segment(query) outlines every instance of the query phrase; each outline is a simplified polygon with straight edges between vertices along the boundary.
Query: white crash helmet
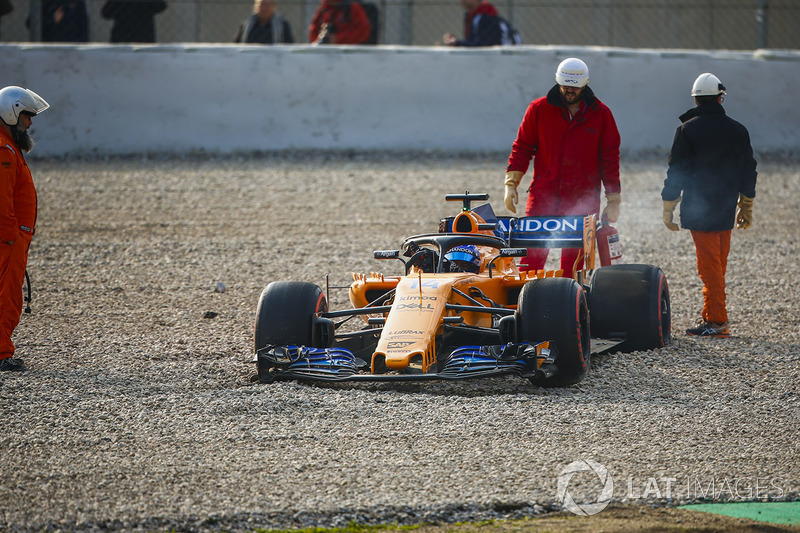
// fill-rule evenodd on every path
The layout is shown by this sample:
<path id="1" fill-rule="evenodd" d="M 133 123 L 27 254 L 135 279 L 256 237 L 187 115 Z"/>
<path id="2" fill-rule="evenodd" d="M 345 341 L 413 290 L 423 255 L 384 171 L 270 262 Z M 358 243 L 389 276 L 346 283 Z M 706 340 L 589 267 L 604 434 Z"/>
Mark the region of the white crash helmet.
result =
<path id="1" fill-rule="evenodd" d="M 726 89 L 724 86 L 716 76 L 710 73 L 703 73 L 696 79 L 692 87 L 691 96 L 695 97 L 700 96 L 711 96 L 726 95 Z"/>
<path id="2" fill-rule="evenodd" d="M 16 86 L 8 86 L 0 90 L 0 119 L 9 126 L 17 126 L 20 113 L 25 112 L 36 115 L 49 108 L 49 104 L 41 97 L 31 90 Z"/>
<path id="3" fill-rule="evenodd" d="M 588 66 L 581 60 L 577 58 L 567 58 L 558 65 L 555 76 L 558 85 L 576 87 L 580 88 L 586 86 L 589 81 L 589 73 Z"/>

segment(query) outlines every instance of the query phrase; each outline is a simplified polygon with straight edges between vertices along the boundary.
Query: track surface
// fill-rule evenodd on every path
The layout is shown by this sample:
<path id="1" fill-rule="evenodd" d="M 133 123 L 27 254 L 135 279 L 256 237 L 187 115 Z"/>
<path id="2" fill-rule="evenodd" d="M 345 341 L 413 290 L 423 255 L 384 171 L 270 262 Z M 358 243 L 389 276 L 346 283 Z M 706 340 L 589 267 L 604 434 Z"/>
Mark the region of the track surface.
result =
<path id="1" fill-rule="evenodd" d="M 127 159 L 31 162 L 40 195 L 40 219 L 29 262 L 34 284 L 33 314 L 25 315 L 15 337 L 29 372 L 0 376 L 0 471 L 1 531 L 65 530 L 248 529 L 380 522 L 411 523 L 536 515 L 556 507 L 557 482 L 563 467 L 588 458 L 604 466 L 614 483 L 613 501 L 665 505 L 703 500 L 794 499 L 800 490 L 798 382 L 800 378 L 800 312 L 795 271 L 800 250 L 800 182 L 796 160 L 761 162 L 754 228 L 734 233 L 728 276 L 733 339 L 695 339 L 681 334 L 698 316 L 702 297 L 689 232 L 669 233 L 661 223 L 660 189 L 666 168 L 663 160 L 628 161 L 624 164 L 622 217 L 619 226 L 626 261 L 660 265 L 671 286 L 675 342 L 664 350 L 598 357 L 586 382 L 568 389 L 543 390 L 514 378 L 456 383 L 309 386 L 295 383 L 250 384 L 254 312 L 260 290 L 271 280 L 300 280 L 344 286 L 352 271 L 398 273 L 399 265 L 372 260 L 371 250 L 397 247 L 404 236 L 435 230 L 439 218 L 453 213 L 459 206 L 443 202 L 446 193 L 489 192 L 501 212 L 504 156 L 381 155 L 338 154 L 209 159 Z M 582 472 L 568 486 L 576 501 L 591 501 L 599 492 L 597 476 Z M 346 292 L 332 292 L 332 305 L 345 305 Z"/>

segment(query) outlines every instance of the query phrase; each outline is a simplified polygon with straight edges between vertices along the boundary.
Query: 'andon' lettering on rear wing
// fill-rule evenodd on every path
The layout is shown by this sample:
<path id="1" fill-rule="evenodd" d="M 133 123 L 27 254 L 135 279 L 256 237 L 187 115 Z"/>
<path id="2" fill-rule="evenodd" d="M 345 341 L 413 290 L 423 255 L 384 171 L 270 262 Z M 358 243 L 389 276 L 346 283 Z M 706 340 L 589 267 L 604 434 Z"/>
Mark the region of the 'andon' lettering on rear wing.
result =
<path id="1" fill-rule="evenodd" d="M 584 216 L 543 217 L 508 217 L 502 216 L 497 218 L 498 231 L 511 247 L 542 248 L 583 248 Z"/>

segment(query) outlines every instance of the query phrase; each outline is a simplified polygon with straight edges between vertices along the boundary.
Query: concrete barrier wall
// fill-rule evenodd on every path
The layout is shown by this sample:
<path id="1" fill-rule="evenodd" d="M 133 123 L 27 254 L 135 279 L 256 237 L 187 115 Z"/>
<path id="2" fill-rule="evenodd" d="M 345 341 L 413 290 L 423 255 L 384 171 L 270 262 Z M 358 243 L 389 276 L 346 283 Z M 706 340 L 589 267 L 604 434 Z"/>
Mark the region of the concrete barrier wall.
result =
<path id="1" fill-rule="evenodd" d="M 2 85 L 18 84 L 35 90 L 51 103 L 52 109 L 35 119 L 36 155 L 212 152 L 227 153 L 261 150 L 306 149 L 508 151 L 527 104 L 554 85 L 553 71 L 560 60 L 572 56 L 584 58 L 591 70 L 590 87 L 615 112 L 625 152 L 668 151 L 680 114 L 693 105 L 689 92 L 694 78 L 703 71 L 715 72 L 728 87 L 727 112 L 749 128 L 754 148 L 760 151 L 795 150 L 800 146 L 800 110 L 793 100 L 800 76 L 800 53 L 787 51 L 727 52 L 651 51 L 597 48 L 512 47 L 483 49 L 460 49 L 405 47 L 351 47 L 196 45 L 115 46 L 107 45 L 1 45 Z"/>

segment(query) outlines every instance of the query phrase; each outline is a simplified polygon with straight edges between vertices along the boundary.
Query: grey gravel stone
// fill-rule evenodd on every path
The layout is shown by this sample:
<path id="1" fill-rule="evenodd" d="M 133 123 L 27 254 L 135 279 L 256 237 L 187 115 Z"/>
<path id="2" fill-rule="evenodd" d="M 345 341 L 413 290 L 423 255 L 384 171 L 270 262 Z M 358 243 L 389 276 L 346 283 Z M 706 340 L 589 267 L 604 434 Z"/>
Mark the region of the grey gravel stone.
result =
<path id="1" fill-rule="evenodd" d="M 602 464 L 614 481 L 614 500 L 668 505 L 703 499 L 741 499 L 749 483 L 753 498 L 797 498 L 800 482 L 797 384 L 800 380 L 800 307 L 795 272 L 800 250 L 800 178 L 794 158 L 761 160 L 753 228 L 734 232 L 728 274 L 732 339 L 697 339 L 681 333 L 697 319 L 702 303 L 690 234 L 669 232 L 662 226 L 660 192 L 666 164 L 662 158 L 631 160 L 624 163 L 622 216 L 619 225 L 625 261 L 658 264 L 668 276 L 673 304 L 674 344 L 660 350 L 597 357 L 587 381 L 568 389 L 543 390 L 514 377 L 454 383 L 312 385 L 281 383 L 268 386 L 250 383 L 254 313 L 260 290 L 271 280 L 302 280 L 335 287 L 349 284 L 351 271 L 399 273 L 399 264 L 373 261 L 371 250 L 397 247 L 404 236 L 435 230 L 438 220 L 460 206 L 443 202 L 446 193 L 489 192 L 500 213 L 505 154 L 470 155 L 325 153 L 321 154 L 262 154 L 250 157 L 169 157 L 31 161 L 40 196 L 40 217 L 29 266 L 34 288 L 33 314 L 23 316 L 14 340 L 30 371 L 0 376 L 0 531 L 247 531 L 260 527 L 343 526 L 349 522 L 409 524 L 533 516 L 559 508 L 556 483 L 563 467 L 586 458 Z M 577 475 L 569 487 L 576 499 L 597 495 L 597 478 Z M 347 291 L 331 289 L 332 306 L 347 306 Z"/>

